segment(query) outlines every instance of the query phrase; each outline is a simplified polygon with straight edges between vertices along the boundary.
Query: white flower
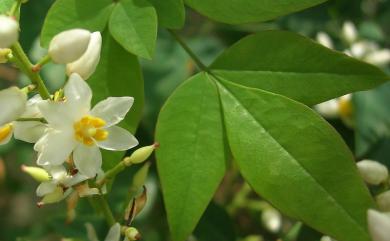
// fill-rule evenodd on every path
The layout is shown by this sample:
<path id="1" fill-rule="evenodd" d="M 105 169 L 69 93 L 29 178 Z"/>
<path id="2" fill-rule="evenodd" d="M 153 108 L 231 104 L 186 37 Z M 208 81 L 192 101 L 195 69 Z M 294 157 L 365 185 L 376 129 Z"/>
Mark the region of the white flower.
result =
<path id="1" fill-rule="evenodd" d="M 356 41 L 358 37 L 358 34 L 355 26 L 352 22 L 348 21 L 344 23 L 342 29 L 342 35 L 345 40 L 349 43 L 352 43 Z"/>
<path id="2" fill-rule="evenodd" d="M 379 212 L 371 209 L 369 210 L 368 211 L 368 228 L 370 233 L 373 240 L 374 241 L 390 241 L 390 217 L 385 214 Z"/>
<path id="3" fill-rule="evenodd" d="M 359 162 L 358 161 L 357 166 L 360 173 L 360 174 L 365 181 L 370 184 L 374 185 L 378 185 L 381 183 L 385 182 L 388 178 L 388 171 L 387 167 L 380 163 L 375 161 L 369 160 L 363 160 Z"/>
<path id="4" fill-rule="evenodd" d="M 43 116 L 48 122 L 48 128 L 45 135 L 37 142 L 34 148 L 39 153 L 37 161 L 38 165 L 61 165 L 72 153 L 75 166 L 81 173 L 89 177 L 94 177 L 101 168 L 102 160 L 101 152 L 98 147 L 108 150 L 124 151 L 138 145 L 138 142 L 133 135 L 123 128 L 116 126 L 125 116 L 132 106 L 134 99 L 131 97 L 111 97 L 104 100 L 99 103 L 91 110 L 92 91 L 84 80 L 78 74 L 72 74 L 68 82 L 65 86 L 64 91 L 66 100 L 62 102 L 56 102 L 48 100 L 40 102 L 38 106 Z"/>
<path id="5" fill-rule="evenodd" d="M 319 32 L 316 37 L 317 42 L 318 42 L 324 46 L 328 48 L 332 49 L 334 48 L 332 39 L 331 39 L 329 35 L 324 32 Z"/>
<path id="6" fill-rule="evenodd" d="M 37 196 L 43 197 L 42 201 L 39 203 L 40 205 L 58 202 L 65 198 L 73 191 L 72 187 L 75 185 L 81 183 L 89 178 L 79 173 L 73 175 L 68 172 L 64 166 L 60 165 L 61 166 L 45 166 L 45 168 L 50 175 L 51 179 L 49 181 L 43 182 L 39 185 L 36 191 Z"/>
<path id="7" fill-rule="evenodd" d="M 87 49 L 83 55 L 77 60 L 71 63 L 67 64 L 66 71 L 67 69 L 67 74 L 69 77 L 72 73 L 76 73 L 79 75 L 85 80 L 87 80 L 94 72 L 95 71 L 100 59 L 100 55 L 102 43 L 102 38 L 100 32 L 95 32 L 91 34 L 91 38 Z"/>
<path id="8" fill-rule="evenodd" d="M 49 55 L 53 61 L 53 62 L 61 64 L 66 64 L 75 61 L 81 57 L 86 51 L 91 38 L 91 32 L 83 29 L 73 29 L 64 31 L 56 35 L 51 41 L 49 47 Z"/>
<path id="9" fill-rule="evenodd" d="M 0 15 L 0 48 L 7 48 L 9 47 L 18 41 L 19 35 L 19 26 L 18 22 L 14 19 L 10 17 L 4 15 Z"/>

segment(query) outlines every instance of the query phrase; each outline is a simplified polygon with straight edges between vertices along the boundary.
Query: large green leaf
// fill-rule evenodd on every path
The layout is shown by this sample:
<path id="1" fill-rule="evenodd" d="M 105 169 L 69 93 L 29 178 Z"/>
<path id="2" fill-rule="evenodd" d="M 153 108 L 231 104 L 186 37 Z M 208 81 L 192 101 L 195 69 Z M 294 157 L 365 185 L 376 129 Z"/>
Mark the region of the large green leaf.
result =
<path id="1" fill-rule="evenodd" d="M 123 96 L 130 96 L 134 97 L 134 104 L 124 120 L 120 125 L 133 133 L 134 133 L 137 128 L 141 118 L 144 104 L 144 83 L 141 68 L 139 63 L 137 57 L 129 53 L 120 46 L 110 35 L 107 30 L 103 34 L 103 44 L 100 62 L 95 73 L 91 77 L 88 81 L 94 93 L 93 100 L 94 104 L 108 97 L 112 96 L 116 97 Z M 111 167 L 113 163 L 120 160 L 123 155 L 123 152 L 105 152 L 104 155 L 105 163 L 105 167 Z"/>
<path id="2" fill-rule="evenodd" d="M 372 88 L 389 79 L 380 69 L 371 65 L 364 63 L 332 50 L 326 48 L 302 36 L 293 33 L 281 31 L 265 31 L 243 39 L 224 52 L 211 66 L 215 75 L 245 86 L 261 89 L 283 95 L 308 105 L 313 105 L 348 93 Z"/>
<path id="3" fill-rule="evenodd" d="M 163 0 L 165 1 L 157 0 L 149 0 L 154 6 L 156 9 L 160 25 L 164 27 L 175 29 L 181 28 L 184 24 L 185 18 L 185 11 L 184 7 L 183 0 Z"/>
<path id="4" fill-rule="evenodd" d="M 279 95 L 256 89 L 240 86 L 228 81 L 223 80 L 218 85 L 220 93 L 228 139 L 231 150 L 242 174 L 255 190 L 274 205 L 288 215 L 303 221 L 316 229 L 341 241 L 369 241 L 370 237 L 367 231 L 366 212 L 373 204 L 370 194 L 359 176 L 352 156 L 346 145 L 336 131 L 324 120 L 308 107 L 285 97 Z"/>
<path id="5" fill-rule="evenodd" d="M 211 199 L 225 173 L 226 165 L 225 142 L 222 119 L 217 90 L 215 84 L 202 73 L 192 78 L 179 87 L 167 101 L 160 114 L 157 126 L 156 141 L 160 142 L 161 146 L 156 153 L 158 159 L 157 164 L 164 197 L 165 204 L 173 241 L 183 241 L 192 232 Z"/>
<path id="6" fill-rule="evenodd" d="M 0 13 L 3 14 L 7 12 L 11 9 L 12 5 L 15 1 L 13 0 L 1 0 L 0 3 Z"/>
<path id="7" fill-rule="evenodd" d="M 109 22 L 109 29 L 113 37 L 128 51 L 138 56 L 150 59 L 152 58 L 154 52 L 157 35 L 157 15 L 153 6 L 146 0 L 122 0 L 117 5 L 114 10 Z"/>
<path id="8" fill-rule="evenodd" d="M 52 38 L 57 34 L 65 30 L 76 28 L 83 28 L 92 31 L 103 31 L 114 6 L 114 1 L 110 0 L 98 0 L 100 1 L 92 0 L 57 0 L 50 9 L 44 23 L 41 35 L 41 46 L 47 47 Z"/>
<path id="9" fill-rule="evenodd" d="M 367 154 L 371 151 L 373 151 L 380 141 L 390 137 L 390 83 L 373 90 L 358 93 L 354 95 L 354 99 L 356 131 L 356 154 L 361 157 Z"/>
<path id="10" fill-rule="evenodd" d="M 320 4 L 327 0 L 184 0 L 187 4 L 202 14 L 214 20 L 225 23 L 232 24 L 238 24 L 270 20 L 280 16 L 284 15 Z"/>

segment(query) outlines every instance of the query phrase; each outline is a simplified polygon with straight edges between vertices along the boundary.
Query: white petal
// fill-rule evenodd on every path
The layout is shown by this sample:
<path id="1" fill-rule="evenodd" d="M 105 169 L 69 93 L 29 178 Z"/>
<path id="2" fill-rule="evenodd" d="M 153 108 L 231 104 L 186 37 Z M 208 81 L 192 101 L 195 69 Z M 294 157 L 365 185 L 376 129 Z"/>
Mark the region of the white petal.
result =
<path id="1" fill-rule="evenodd" d="M 127 113 L 130 109 L 132 106 L 134 102 L 134 98 L 132 97 L 110 97 L 100 102 L 92 109 L 91 114 L 93 116 L 95 116 L 101 118 L 106 121 L 106 125 L 107 127 L 112 126 L 118 123 L 124 119 Z"/>
<path id="2" fill-rule="evenodd" d="M 339 106 L 338 99 L 333 99 L 328 101 L 327 101 L 314 106 L 314 109 L 322 116 L 329 119 L 338 118 L 340 115 L 339 110 Z"/>
<path id="3" fill-rule="evenodd" d="M 390 217 L 377 211 L 373 210 L 369 209 L 371 210 L 368 210 L 368 225 L 369 231 L 372 237 L 373 241 L 389 241 L 390 239 L 389 231 L 390 229 Z"/>
<path id="4" fill-rule="evenodd" d="M 21 140 L 26 142 L 33 143 L 37 142 L 44 134 L 47 127 L 46 124 L 44 124 L 40 122 L 25 122 L 15 121 L 14 123 L 13 121 L 14 135 L 15 139 Z"/>
<path id="5" fill-rule="evenodd" d="M 15 120 L 21 116 L 25 110 L 27 101 L 27 97 L 26 94 L 16 87 L 10 87 L 12 88 L 5 89 L 0 91 L 0 126 L 2 126 L 6 124 Z"/>
<path id="6" fill-rule="evenodd" d="M 120 127 L 116 126 L 113 126 L 108 128 L 105 130 L 109 132 L 108 137 L 106 140 L 96 142 L 98 146 L 102 148 L 107 150 L 124 151 L 134 147 L 138 145 L 138 141 L 131 133 L 124 129 Z"/>
<path id="7" fill-rule="evenodd" d="M 119 241 L 120 237 L 120 233 L 121 229 L 120 231 L 121 228 L 119 223 L 115 223 L 110 229 L 105 239 L 105 241 Z"/>
<path id="8" fill-rule="evenodd" d="M 47 120 L 51 127 L 65 127 L 63 126 L 73 127 L 74 122 L 80 119 L 80 115 L 81 117 L 83 113 L 79 113 L 75 107 L 71 102 L 55 102 L 50 100 L 46 100 L 38 103 L 37 105 L 43 117 Z"/>
<path id="9" fill-rule="evenodd" d="M 76 174 L 76 175 L 69 177 L 61 184 L 63 184 L 67 187 L 70 187 L 80 183 L 88 179 L 88 177 L 79 173 Z"/>
<path id="10" fill-rule="evenodd" d="M 51 130 L 46 134 L 39 140 L 34 148 L 39 151 L 37 163 L 39 165 L 60 165 L 66 161 L 73 150 L 76 144 L 76 142 L 73 136 L 73 133 L 69 133 L 68 131 L 55 130 Z"/>
<path id="11" fill-rule="evenodd" d="M 12 45 L 18 40 L 19 34 L 19 26 L 18 22 L 14 19 L 10 17 L 4 15 L 0 15 L 0 48 L 8 48 Z"/>
<path id="12" fill-rule="evenodd" d="M 73 73 L 77 73 L 85 80 L 87 80 L 94 72 L 95 71 L 100 59 L 100 54 L 102 42 L 102 38 L 100 32 L 95 32 L 91 34 L 91 38 L 87 49 L 85 53 L 77 60 L 67 65 L 67 74 L 70 75 Z"/>
<path id="13" fill-rule="evenodd" d="M 76 60 L 82 56 L 86 50 L 88 46 L 90 40 L 91 34 L 89 31 L 82 29 L 73 29 L 64 31 L 56 35 L 51 41 L 49 47 L 49 54 L 52 59 L 54 63 L 64 64 L 72 62 Z"/>
<path id="14" fill-rule="evenodd" d="M 53 192 L 56 188 L 57 186 L 55 183 L 51 182 L 42 182 L 38 187 L 36 191 L 37 196 L 39 196 L 41 197 Z"/>
<path id="15" fill-rule="evenodd" d="M 24 118 L 41 118 L 42 116 L 39 109 L 38 108 L 37 104 L 42 101 L 43 101 L 40 95 L 35 95 L 27 101 L 25 112 L 23 113 L 21 117 Z"/>
<path id="16" fill-rule="evenodd" d="M 84 175 L 91 178 L 95 176 L 101 168 L 102 162 L 102 158 L 101 153 L 98 147 L 94 145 L 90 147 L 83 144 L 79 144 L 74 151 L 73 156 L 75 165 L 79 172 Z"/>
<path id="17" fill-rule="evenodd" d="M 78 74 L 74 73 L 70 77 L 66 85 L 65 84 L 64 92 L 68 102 L 70 102 L 74 103 L 79 110 L 74 110 L 79 112 L 86 113 L 90 110 L 90 105 L 92 97 L 92 91 L 90 87 L 88 85 Z"/>
<path id="18" fill-rule="evenodd" d="M 99 241 L 99 238 L 98 240 L 96 232 L 94 228 L 91 223 L 86 223 L 85 226 L 87 230 L 87 236 L 89 241 Z"/>

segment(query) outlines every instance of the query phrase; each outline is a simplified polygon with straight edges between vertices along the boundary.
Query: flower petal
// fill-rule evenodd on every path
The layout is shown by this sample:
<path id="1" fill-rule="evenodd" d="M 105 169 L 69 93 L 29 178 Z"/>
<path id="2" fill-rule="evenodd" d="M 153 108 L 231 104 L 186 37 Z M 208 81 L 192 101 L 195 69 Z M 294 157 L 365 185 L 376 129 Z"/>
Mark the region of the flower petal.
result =
<path id="1" fill-rule="evenodd" d="M 62 130 L 50 130 L 38 141 L 34 147 L 35 150 L 39 152 L 38 156 L 37 165 L 59 165 L 65 162 L 75 147 L 76 143 L 72 132 Z"/>
<path id="2" fill-rule="evenodd" d="M 109 127 L 114 125 L 118 123 L 124 119 L 127 113 L 130 109 L 134 102 L 134 98 L 132 97 L 110 97 L 100 102 L 92 109 L 91 114 L 92 115 L 101 118 L 106 121 L 106 126 Z"/>
<path id="3" fill-rule="evenodd" d="M 138 145 L 138 141 L 131 133 L 124 129 L 120 127 L 116 126 L 113 126 L 106 129 L 109 133 L 107 139 L 103 141 L 100 141 L 96 142 L 98 146 L 104 149 L 109 150 L 120 151 L 124 151 L 134 147 Z"/>
<path id="4" fill-rule="evenodd" d="M 80 173 L 86 176 L 91 178 L 95 176 L 97 176 L 96 175 L 100 169 L 102 164 L 102 158 L 101 153 L 98 147 L 94 145 L 95 146 L 88 146 L 81 144 L 79 144 L 76 148 L 73 154 L 73 157 L 76 168 L 78 169 Z"/>
<path id="5" fill-rule="evenodd" d="M 119 223 L 115 223 L 110 229 L 105 239 L 105 241 L 119 241 L 121 232 L 120 228 L 121 228 Z"/>
<path id="6" fill-rule="evenodd" d="M 6 124 L 15 120 L 21 116 L 25 110 L 27 101 L 27 97 L 26 94 L 16 87 L 10 87 L 12 88 L 5 89 L 0 91 L 0 108 L 1 112 L 0 117 L 0 126 L 2 126 Z"/>
<path id="7" fill-rule="evenodd" d="M 85 80 L 82 79 L 80 75 L 79 75 L 75 73 L 70 75 L 70 77 L 64 89 L 65 97 L 66 97 L 68 102 L 70 102 L 74 104 L 79 108 L 78 112 L 80 112 L 87 113 L 90 109 L 90 105 L 92 97 L 92 91 L 90 87 L 88 85 Z"/>
<path id="8" fill-rule="evenodd" d="M 42 182 L 38 187 L 36 191 L 37 196 L 39 196 L 41 197 L 53 192 L 56 188 L 57 186 L 55 183 L 51 182 Z"/>
<path id="9" fill-rule="evenodd" d="M 47 127 L 46 125 L 40 122 L 21 122 L 15 121 L 14 123 L 13 121 L 14 135 L 15 139 L 21 140 L 26 142 L 33 143 L 37 142 L 44 134 Z"/>
<path id="10" fill-rule="evenodd" d="M 46 101 L 39 102 L 37 105 L 42 115 L 48 122 L 51 126 L 52 127 L 54 127 L 73 126 L 73 123 L 79 119 L 80 113 L 77 112 L 77 110 L 72 103 L 68 102 L 56 102 L 49 100 L 44 100 Z"/>
<path id="11" fill-rule="evenodd" d="M 37 105 L 38 103 L 43 101 L 40 95 L 38 94 L 34 96 L 27 101 L 25 112 L 23 113 L 21 117 L 24 118 L 38 118 L 42 117 Z"/>

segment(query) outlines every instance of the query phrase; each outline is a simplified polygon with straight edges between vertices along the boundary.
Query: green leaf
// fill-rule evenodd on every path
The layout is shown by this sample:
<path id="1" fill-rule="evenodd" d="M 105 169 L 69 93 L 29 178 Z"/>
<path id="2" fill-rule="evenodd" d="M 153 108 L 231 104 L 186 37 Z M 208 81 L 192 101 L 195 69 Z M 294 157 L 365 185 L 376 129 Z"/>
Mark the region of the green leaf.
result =
<path id="1" fill-rule="evenodd" d="M 57 0 L 50 9 L 44 23 L 41 35 L 41 46 L 47 47 L 54 36 L 62 31 L 74 28 L 83 28 L 92 31 L 103 31 L 114 6 L 114 2 L 111 0 L 98 0 L 100 1 L 92 0 Z"/>
<path id="2" fill-rule="evenodd" d="M 157 164 L 169 223 L 173 241 L 183 241 L 190 235 L 206 208 L 224 175 L 226 168 L 225 140 L 221 113 L 217 90 L 215 84 L 208 79 L 205 74 L 201 73 L 190 79 L 180 86 L 168 100 L 161 111 L 157 126 L 156 139 L 161 145 L 156 154 L 158 159 Z"/>
<path id="3" fill-rule="evenodd" d="M 141 57 L 151 59 L 154 53 L 157 34 L 157 15 L 153 6 L 146 0 L 122 0 L 117 5 L 114 10 L 109 22 L 109 29 L 113 37 L 128 51 Z"/>
<path id="4" fill-rule="evenodd" d="M 311 7 L 326 1 L 327 0 L 271 0 L 212 0 L 214 1 L 206 0 L 184 0 L 191 7 L 202 14 L 216 21 L 231 24 L 239 24 L 263 21 L 274 19 L 274 18 Z"/>
<path id="5" fill-rule="evenodd" d="M 356 135 L 356 154 L 360 157 L 367 154 L 375 149 L 379 142 L 390 137 L 390 84 L 386 84 L 374 90 L 364 92 L 356 93 L 353 98 L 354 100 Z"/>
<path id="6" fill-rule="evenodd" d="M 211 66 L 214 74 L 223 78 L 241 85 L 261 89 L 286 96 L 310 106 L 351 92 L 373 88 L 389 79 L 380 69 L 337 52 L 326 48 L 305 37 L 293 33 L 281 31 L 265 31 L 243 39 L 224 52 Z"/>
<path id="7" fill-rule="evenodd" d="M 245 87 L 223 80 L 218 86 L 220 92 L 227 134 L 231 150 L 242 174 L 254 189 L 258 193 L 286 214 L 302 221 L 314 228 L 341 241 L 369 241 L 370 237 L 367 231 L 366 214 L 367 209 L 373 207 L 373 201 L 365 185 L 359 176 L 352 155 L 338 133 L 324 120 L 308 107 L 285 97 L 264 91 Z"/>
<path id="8" fill-rule="evenodd" d="M 103 44 L 100 62 L 95 72 L 88 81 L 93 91 L 93 102 L 94 104 L 111 96 L 117 97 L 122 96 L 130 96 L 134 97 L 134 104 L 124 120 L 120 125 L 124 128 L 134 133 L 137 128 L 141 118 L 144 104 L 144 83 L 141 68 L 139 63 L 137 57 L 124 50 L 110 35 L 107 30 L 103 34 Z M 123 152 L 105 152 L 104 155 L 105 163 L 105 167 L 112 167 L 113 163 L 119 161 L 123 155 Z"/>
<path id="9" fill-rule="evenodd" d="M 0 3 L 0 13 L 3 14 L 8 12 L 11 8 L 14 2 L 14 0 L 1 0 Z"/>
<path id="10" fill-rule="evenodd" d="M 176 29 L 180 28 L 184 25 L 185 19 L 185 10 L 183 2 L 183 0 L 149 0 L 153 5 L 156 9 L 160 25 L 167 28 Z"/>

